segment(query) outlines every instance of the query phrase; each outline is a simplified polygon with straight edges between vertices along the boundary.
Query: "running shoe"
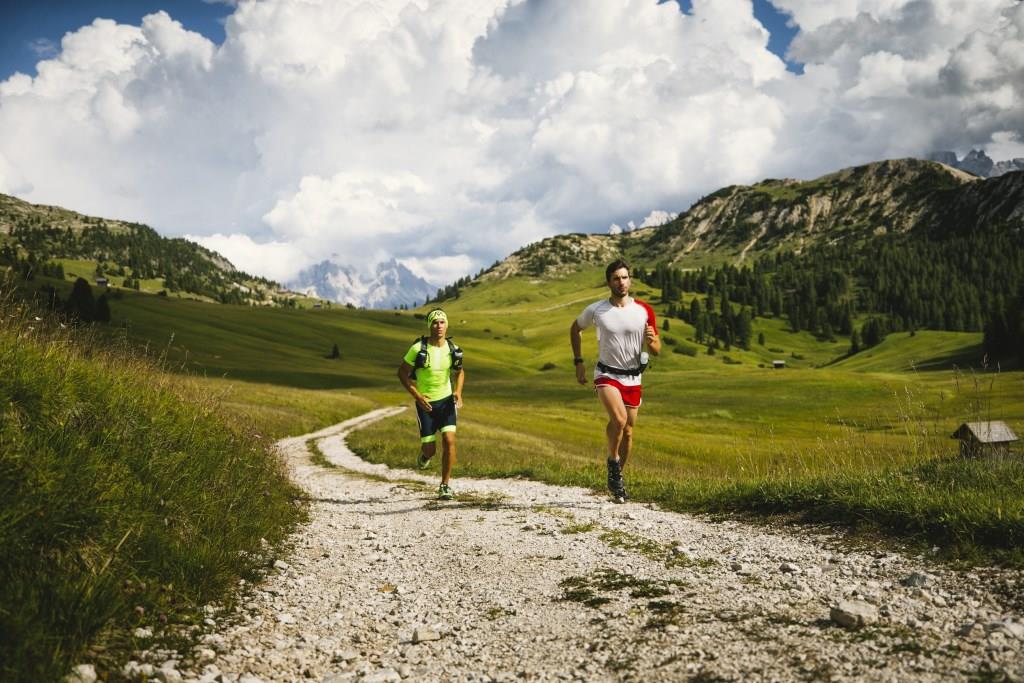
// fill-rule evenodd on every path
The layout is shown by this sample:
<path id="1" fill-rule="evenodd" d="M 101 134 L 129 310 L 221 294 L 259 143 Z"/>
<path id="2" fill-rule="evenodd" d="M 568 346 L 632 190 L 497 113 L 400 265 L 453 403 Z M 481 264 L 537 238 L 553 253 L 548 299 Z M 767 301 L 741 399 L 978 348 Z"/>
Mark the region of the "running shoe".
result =
<path id="1" fill-rule="evenodd" d="M 607 459 L 607 481 L 608 489 L 616 503 L 626 503 L 627 496 L 624 485 L 620 464 L 618 460 Z"/>
<path id="2" fill-rule="evenodd" d="M 421 451 L 417 457 L 417 468 L 421 470 L 427 469 L 429 467 L 431 458 L 430 457 L 426 457 L 424 453 Z"/>
<path id="3" fill-rule="evenodd" d="M 438 500 L 450 500 L 454 499 L 455 495 L 454 491 L 446 484 L 441 484 L 438 489 Z"/>

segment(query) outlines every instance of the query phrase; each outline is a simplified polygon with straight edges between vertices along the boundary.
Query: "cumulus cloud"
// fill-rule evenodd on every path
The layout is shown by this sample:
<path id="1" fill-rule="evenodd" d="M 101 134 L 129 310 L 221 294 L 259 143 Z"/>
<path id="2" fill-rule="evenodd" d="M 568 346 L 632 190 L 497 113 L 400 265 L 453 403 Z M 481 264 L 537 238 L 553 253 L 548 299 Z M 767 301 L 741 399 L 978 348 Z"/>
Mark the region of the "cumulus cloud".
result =
<path id="1" fill-rule="evenodd" d="M 144 221 L 171 235 L 189 234 L 247 270 L 284 280 L 327 255 L 364 269 L 393 256 L 432 282 L 456 278 L 537 239 L 558 232 L 618 229 L 664 223 L 698 197 L 725 185 L 775 176 L 808 177 L 867 160 L 989 145 L 1010 149 L 1024 129 L 1024 5 L 1013 0 L 771 0 L 799 29 L 789 55 L 807 66 L 797 77 L 767 47 L 768 33 L 755 18 L 750 0 L 694 0 L 687 15 L 675 3 L 646 0 L 479 0 L 272 0 L 233 3 L 234 11 L 225 23 L 225 42 L 217 46 L 161 11 L 132 26 L 99 19 L 66 35 L 54 57 L 39 62 L 35 75 L 16 74 L 0 84 L 0 191 L 100 215 Z"/>
<path id="2" fill-rule="evenodd" d="M 235 267 L 252 274 L 257 274 L 282 282 L 294 275 L 292 264 L 304 259 L 304 254 L 292 243 L 275 241 L 257 242 L 245 234 L 224 234 L 216 233 L 212 235 L 195 235 L 187 234 L 183 236 L 225 256 Z"/>

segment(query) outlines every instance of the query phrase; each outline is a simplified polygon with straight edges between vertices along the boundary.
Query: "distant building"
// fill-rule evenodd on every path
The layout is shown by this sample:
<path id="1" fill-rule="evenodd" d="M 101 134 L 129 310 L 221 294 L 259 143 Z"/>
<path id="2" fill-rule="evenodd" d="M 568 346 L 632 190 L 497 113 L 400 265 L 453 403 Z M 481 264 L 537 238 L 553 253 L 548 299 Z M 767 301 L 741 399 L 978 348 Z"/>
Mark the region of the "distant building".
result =
<path id="1" fill-rule="evenodd" d="M 774 369 L 782 369 L 786 368 L 786 360 L 773 360 L 772 365 Z"/>
<path id="2" fill-rule="evenodd" d="M 104 287 L 108 286 L 108 278 L 102 277 L 98 277 L 95 282 L 97 286 L 104 286 Z"/>
<path id="3" fill-rule="evenodd" d="M 316 309 L 321 309 L 322 307 L 322 303 L 318 302 L 316 302 L 313 304 L 313 308 Z"/>
<path id="4" fill-rule="evenodd" d="M 960 452 L 964 457 L 996 454 L 1001 455 L 1009 455 L 1011 443 L 1018 441 L 1016 435 L 1004 421 L 964 422 L 950 437 L 960 440 Z"/>

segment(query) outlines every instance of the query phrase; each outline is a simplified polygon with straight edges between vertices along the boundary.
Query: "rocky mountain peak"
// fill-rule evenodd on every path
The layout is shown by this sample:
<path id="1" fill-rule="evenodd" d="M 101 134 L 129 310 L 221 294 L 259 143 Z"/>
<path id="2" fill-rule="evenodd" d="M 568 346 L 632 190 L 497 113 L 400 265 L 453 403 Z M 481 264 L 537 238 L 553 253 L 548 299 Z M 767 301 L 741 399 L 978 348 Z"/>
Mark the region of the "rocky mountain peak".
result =
<path id="1" fill-rule="evenodd" d="M 290 289 L 302 292 L 310 296 L 327 299 L 339 303 L 368 308 L 397 308 L 403 305 L 411 306 L 422 303 L 436 292 L 437 286 L 432 284 L 417 276 L 402 263 L 393 258 L 377 265 L 369 276 L 354 267 L 331 260 L 324 260 L 300 272 L 288 285 Z"/>

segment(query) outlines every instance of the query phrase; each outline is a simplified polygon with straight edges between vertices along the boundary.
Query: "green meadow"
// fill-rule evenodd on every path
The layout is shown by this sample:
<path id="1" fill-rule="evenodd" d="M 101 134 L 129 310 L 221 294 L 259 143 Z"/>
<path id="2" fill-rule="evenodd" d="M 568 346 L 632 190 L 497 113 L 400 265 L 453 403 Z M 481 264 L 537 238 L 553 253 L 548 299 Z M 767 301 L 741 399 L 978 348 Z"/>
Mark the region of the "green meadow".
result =
<path id="1" fill-rule="evenodd" d="M 1014 558 L 1024 540 L 1024 475 L 1019 460 L 964 462 L 949 434 L 964 420 L 1004 419 L 1019 433 L 1024 427 L 1024 373 L 983 366 L 980 334 L 923 331 L 890 334 L 880 345 L 846 358 L 849 340 L 822 341 L 807 333 L 789 333 L 784 320 L 765 318 L 754 321 L 754 339 L 763 332 L 765 343 L 708 354 L 685 322 L 671 318 L 662 353 L 645 376 L 645 392 L 628 479 L 633 497 L 682 510 L 797 514 L 808 519 L 858 526 L 912 541 L 939 545 L 954 555 L 986 554 Z M 394 376 L 401 355 L 424 329 L 423 311 L 299 310 L 219 306 L 127 293 L 113 304 L 115 330 L 167 357 L 170 364 L 229 396 L 226 408 L 272 436 L 313 430 L 375 406 L 410 403 Z M 603 489 L 604 417 L 591 387 L 575 384 L 567 330 L 582 307 L 604 296 L 601 271 L 592 268 L 561 279 L 515 278 L 479 282 L 448 303 L 452 335 L 466 350 L 466 404 L 460 415 L 459 474 L 524 476 Z M 418 447 L 411 411 L 351 435 L 352 444 L 367 459 L 408 467 Z M 664 314 L 658 290 L 636 283 L 634 292 Z M 596 342 L 591 331 L 584 336 L 584 355 L 592 365 Z M 327 358 L 333 343 L 340 347 L 341 359 Z M 772 369 L 773 360 L 785 360 L 786 369 Z M 673 351 L 688 346 L 692 355 Z"/>

